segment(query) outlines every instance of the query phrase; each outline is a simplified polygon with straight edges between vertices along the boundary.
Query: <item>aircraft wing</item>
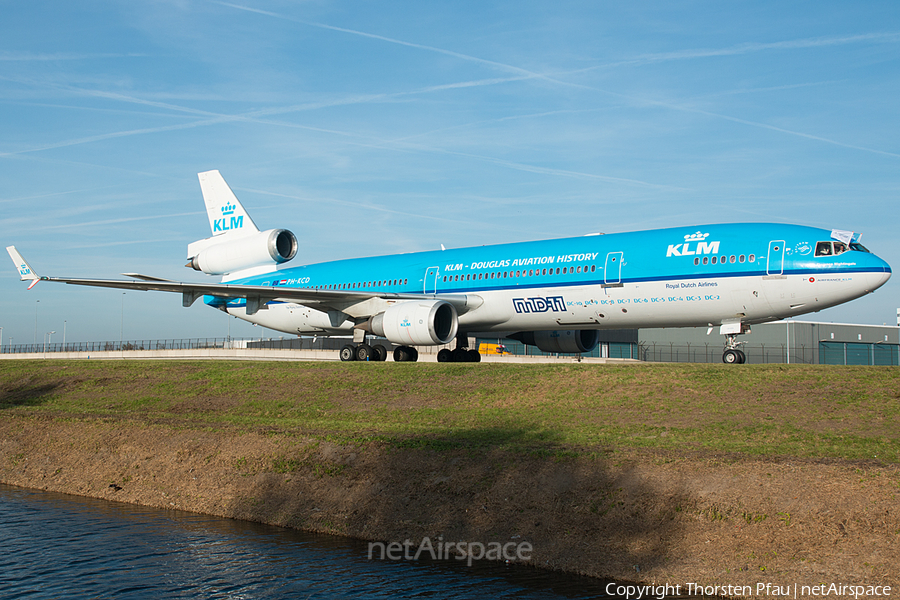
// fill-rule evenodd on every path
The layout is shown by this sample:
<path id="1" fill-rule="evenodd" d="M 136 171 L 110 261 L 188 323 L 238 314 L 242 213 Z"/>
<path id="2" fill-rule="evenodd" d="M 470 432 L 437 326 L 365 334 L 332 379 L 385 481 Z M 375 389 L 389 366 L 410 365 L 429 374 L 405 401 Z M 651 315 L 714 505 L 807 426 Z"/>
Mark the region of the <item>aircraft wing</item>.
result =
<path id="1" fill-rule="evenodd" d="M 462 294 L 427 294 L 371 292 L 340 290 L 326 290 L 314 288 L 296 288 L 281 286 L 258 286 L 215 283 L 199 283 L 181 282 L 133 273 L 123 274 L 134 279 L 129 280 L 88 279 L 38 276 L 13 246 L 6 248 L 20 272 L 20 279 L 31 281 L 29 289 L 39 281 L 49 281 L 76 285 L 144 291 L 160 291 L 182 294 L 183 306 L 188 307 L 201 297 L 206 295 L 229 299 L 242 298 L 247 299 L 247 313 L 251 315 L 255 313 L 269 301 L 292 302 L 318 310 L 333 310 L 344 311 L 348 308 L 374 298 L 390 300 L 412 300 L 437 299 L 449 302 L 462 314 L 481 305 L 482 300 L 479 296 Z M 372 316 L 361 307 L 364 316 Z"/>

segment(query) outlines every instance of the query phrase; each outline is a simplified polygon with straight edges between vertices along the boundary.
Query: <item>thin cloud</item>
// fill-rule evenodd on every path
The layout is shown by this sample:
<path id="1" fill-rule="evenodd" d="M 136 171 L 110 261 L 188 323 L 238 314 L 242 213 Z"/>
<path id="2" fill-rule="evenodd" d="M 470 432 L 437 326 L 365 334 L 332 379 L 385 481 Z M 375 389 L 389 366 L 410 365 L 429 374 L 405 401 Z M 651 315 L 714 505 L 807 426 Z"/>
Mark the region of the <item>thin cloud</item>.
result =
<path id="1" fill-rule="evenodd" d="M 67 229 L 75 227 L 83 227 L 101 225 L 117 224 L 142 221 L 200 215 L 205 215 L 206 211 L 191 211 L 193 212 L 176 213 L 161 215 L 151 215 L 136 217 L 129 217 L 114 219 L 101 220 L 77 223 L 67 223 L 63 225 L 48 226 L 42 227 L 45 229 Z"/>
<path id="2" fill-rule="evenodd" d="M 638 105 L 655 106 L 672 110 L 697 114 L 733 122 L 753 127 L 764 129 L 850 149 L 892 157 L 900 159 L 900 154 L 847 143 L 827 138 L 775 126 L 768 124 L 717 113 L 697 108 L 662 101 L 636 97 L 600 88 L 591 88 L 598 92 L 615 97 L 628 100 Z"/>
<path id="3" fill-rule="evenodd" d="M 86 54 L 64 53 L 37 54 L 29 53 L 20 53 L 0 52 L 0 61 L 5 62 L 39 62 L 62 61 L 72 61 L 89 60 L 109 58 L 141 58 L 146 57 L 149 55 L 136 53 L 116 54 L 118 53 L 90 53 Z"/>
<path id="4" fill-rule="evenodd" d="M 710 49 L 693 49 L 669 52 L 639 55 L 635 57 L 588 67 L 573 72 L 586 72 L 599 69 L 655 63 L 661 62 L 741 55 L 765 51 L 816 48 L 870 42 L 877 43 L 895 43 L 900 42 L 900 33 L 892 32 L 843 36 L 836 36 L 783 41 L 766 43 L 754 42 L 744 43 L 724 48 Z"/>

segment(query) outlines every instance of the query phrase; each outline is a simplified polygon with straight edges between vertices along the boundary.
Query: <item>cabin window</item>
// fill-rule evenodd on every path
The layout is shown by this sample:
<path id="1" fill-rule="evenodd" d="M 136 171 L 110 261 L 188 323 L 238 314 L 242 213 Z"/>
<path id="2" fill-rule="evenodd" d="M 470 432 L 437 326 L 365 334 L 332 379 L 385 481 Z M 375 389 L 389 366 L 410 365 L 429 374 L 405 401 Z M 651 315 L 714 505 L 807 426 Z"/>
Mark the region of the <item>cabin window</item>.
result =
<path id="1" fill-rule="evenodd" d="M 563 267 L 562 272 L 563 274 L 567 274 L 567 267 Z"/>
<path id="2" fill-rule="evenodd" d="M 713 264 L 717 264 L 717 258 L 718 257 L 714 256 L 711 259 L 711 263 Z"/>
<path id="3" fill-rule="evenodd" d="M 735 263 L 736 261 L 736 257 L 735 255 L 731 255 L 729 258 L 729 262 L 731 263 Z"/>
<path id="4" fill-rule="evenodd" d="M 740 263 L 744 263 L 745 261 L 745 257 L 744 255 L 740 255 L 738 259 L 739 264 Z"/>
<path id="5" fill-rule="evenodd" d="M 815 256 L 828 256 L 832 255 L 832 242 L 818 242 L 816 245 Z"/>
<path id="6" fill-rule="evenodd" d="M 750 255 L 749 256 L 748 261 L 752 263 L 755 262 L 755 256 L 756 255 L 752 254 Z"/>
<path id="7" fill-rule="evenodd" d="M 700 264 L 700 260 L 699 257 L 695 257 L 694 260 L 694 265 L 696 266 Z"/>
<path id="8" fill-rule="evenodd" d="M 709 261 L 708 257 L 703 257 L 703 259 L 702 261 L 704 265 L 707 265 Z"/>
<path id="9" fill-rule="evenodd" d="M 595 272 L 596 268 L 596 265 L 591 265 L 591 271 L 592 273 Z"/>

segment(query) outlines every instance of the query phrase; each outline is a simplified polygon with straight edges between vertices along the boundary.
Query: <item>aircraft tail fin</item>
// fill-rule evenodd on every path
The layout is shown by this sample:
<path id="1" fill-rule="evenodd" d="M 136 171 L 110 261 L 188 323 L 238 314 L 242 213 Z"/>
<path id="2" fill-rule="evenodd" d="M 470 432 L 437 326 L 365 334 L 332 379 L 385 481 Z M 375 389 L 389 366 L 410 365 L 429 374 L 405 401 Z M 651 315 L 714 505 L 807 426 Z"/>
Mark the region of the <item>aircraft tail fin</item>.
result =
<path id="1" fill-rule="evenodd" d="M 205 172 L 198 173 L 199 180 L 204 201 L 207 211 L 213 237 L 229 233 L 232 237 L 241 237 L 255 233 L 259 230 L 217 169 Z"/>
<path id="2" fill-rule="evenodd" d="M 14 246 L 8 246 L 6 249 L 16 266 L 19 272 L 20 280 L 25 281 L 31 281 L 27 289 L 33 288 L 40 279 L 40 276 L 38 276 Z"/>

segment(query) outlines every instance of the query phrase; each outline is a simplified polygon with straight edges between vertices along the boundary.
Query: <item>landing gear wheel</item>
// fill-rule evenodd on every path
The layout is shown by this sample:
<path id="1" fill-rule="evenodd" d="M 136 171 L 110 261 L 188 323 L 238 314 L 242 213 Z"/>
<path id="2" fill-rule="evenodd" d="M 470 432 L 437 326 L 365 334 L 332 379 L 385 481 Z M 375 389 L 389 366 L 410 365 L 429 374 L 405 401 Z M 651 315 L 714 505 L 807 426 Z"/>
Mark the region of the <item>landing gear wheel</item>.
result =
<path id="1" fill-rule="evenodd" d="M 415 348 L 404 346 L 400 346 L 394 350 L 393 356 L 395 362 L 416 362 L 418 357 L 418 353 Z"/>
<path id="2" fill-rule="evenodd" d="M 454 358 L 453 353 L 451 350 L 445 348 L 439 351 L 437 355 L 437 361 L 440 363 L 450 362 L 454 362 Z"/>
<path id="3" fill-rule="evenodd" d="M 386 360 L 388 352 L 385 346 L 379 344 L 372 347 L 374 358 L 373 360 L 381 362 Z"/>
<path id="4" fill-rule="evenodd" d="M 461 348 L 457 348 L 451 352 L 452 356 L 452 362 L 467 362 L 467 351 Z"/>
<path id="5" fill-rule="evenodd" d="M 467 351 L 467 362 L 477 363 L 481 363 L 481 355 L 477 350 L 471 349 Z"/>
<path id="6" fill-rule="evenodd" d="M 740 364 L 742 363 L 740 351 L 733 349 L 729 349 L 724 352 L 723 357 L 723 362 L 726 364 Z"/>
<path id="7" fill-rule="evenodd" d="M 356 347 L 356 360 L 363 361 L 374 361 L 374 352 L 371 346 L 367 344 L 363 343 Z"/>
<path id="8" fill-rule="evenodd" d="M 737 349 L 738 350 L 734 350 L 738 353 L 739 357 L 739 364 L 744 364 L 746 361 L 746 357 L 745 353 L 741 350 Z"/>
<path id="9" fill-rule="evenodd" d="M 339 355 L 341 361 L 354 361 L 356 358 L 356 348 L 353 346 L 348 344 L 343 346 L 340 350 Z"/>

